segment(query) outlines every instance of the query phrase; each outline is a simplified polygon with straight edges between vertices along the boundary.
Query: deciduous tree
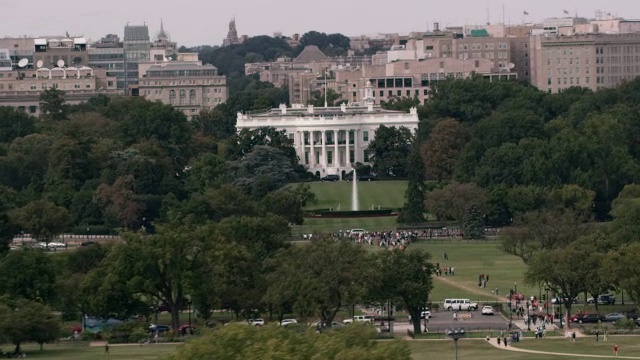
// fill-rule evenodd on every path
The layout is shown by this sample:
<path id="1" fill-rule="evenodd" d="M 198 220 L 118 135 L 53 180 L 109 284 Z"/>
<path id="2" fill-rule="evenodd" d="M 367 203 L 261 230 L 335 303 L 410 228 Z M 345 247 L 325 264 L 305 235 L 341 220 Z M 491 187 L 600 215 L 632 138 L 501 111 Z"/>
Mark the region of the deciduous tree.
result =
<path id="1" fill-rule="evenodd" d="M 424 161 L 426 173 L 429 178 L 433 178 L 439 181 L 447 180 L 451 179 L 455 172 L 457 164 L 462 150 L 469 140 L 469 135 L 467 130 L 461 123 L 454 119 L 443 119 L 437 123 L 429 136 L 421 148 L 422 157 Z"/>

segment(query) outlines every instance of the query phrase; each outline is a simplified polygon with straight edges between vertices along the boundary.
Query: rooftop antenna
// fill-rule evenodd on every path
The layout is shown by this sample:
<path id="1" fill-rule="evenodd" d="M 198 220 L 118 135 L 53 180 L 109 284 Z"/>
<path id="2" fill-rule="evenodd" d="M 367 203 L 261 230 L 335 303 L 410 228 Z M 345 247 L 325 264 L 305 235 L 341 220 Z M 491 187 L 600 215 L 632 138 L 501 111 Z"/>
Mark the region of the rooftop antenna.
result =
<path id="1" fill-rule="evenodd" d="M 487 19 L 486 24 L 489 25 L 490 25 L 490 8 L 491 7 L 487 6 Z"/>
<path id="2" fill-rule="evenodd" d="M 502 8 L 502 23 L 504 26 L 505 22 L 505 6 L 503 3 Z"/>

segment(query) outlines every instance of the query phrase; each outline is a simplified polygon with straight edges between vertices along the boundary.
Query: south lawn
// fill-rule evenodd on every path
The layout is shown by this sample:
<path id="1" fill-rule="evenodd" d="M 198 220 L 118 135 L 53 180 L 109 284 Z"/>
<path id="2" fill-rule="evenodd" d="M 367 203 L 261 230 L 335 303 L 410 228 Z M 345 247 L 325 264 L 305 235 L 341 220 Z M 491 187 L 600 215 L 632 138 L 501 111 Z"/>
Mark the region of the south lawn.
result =
<path id="1" fill-rule="evenodd" d="M 374 207 L 390 208 L 396 210 L 400 209 L 404 203 L 404 195 L 407 185 L 407 181 L 357 181 L 360 210 L 365 210 Z M 330 208 L 344 210 L 351 210 L 352 200 L 352 182 L 348 181 L 338 181 L 334 182 L 315 182 L 309 183 L 311 190 L 316 196 L 317 202 L 312 204 L 308 204 L 305 209 L 325 209 Z"/>

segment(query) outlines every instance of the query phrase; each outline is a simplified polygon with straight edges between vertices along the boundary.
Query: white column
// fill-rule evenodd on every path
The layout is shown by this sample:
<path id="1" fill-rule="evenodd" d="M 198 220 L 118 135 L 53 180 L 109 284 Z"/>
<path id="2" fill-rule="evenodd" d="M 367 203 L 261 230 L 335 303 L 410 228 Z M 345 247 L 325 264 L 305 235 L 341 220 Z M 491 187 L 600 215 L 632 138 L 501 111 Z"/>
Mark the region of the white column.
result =
<path id="1" fill-rule="evenodd" d="M 313 134 L 314 136 L 314 131 L 312 130 L 313 131 L 309 131 L 310 152 L 310 166 L 311 168 L 315 167 L 316 163 L 315 154 L 314 143 L 314 139 Z"/>
<path id="2" fill-rule="evenodd" d="M 346 137 L 345 156 L 345 164 L 350 164 L 349 150 L 350 148 L 349 142 L 350 140 L 350 130 L 348 129 L 346 130 L 345 131 Z"/>
<path id="3" fill-rule="evenodd" d="M 322 130 L 322 162 L 323 168 L 327 169 L 327 156 L 326 137 L 326 131 L 324 130 Z"/>
<path id="4" fill-rule="evenodd" d="M 356 163 L 359 161 L 358 156 L 359 152 L 358 143 L 359 135 L 360 137 L 359 131 L 358 129 L 354 129 L 354 163 Z"/>
<path id="5" fill-rule="evenodd" d="M 337 142 L 338 136 L 338 130 L 334 130 L 334 167 L 337 168 L 339 167 L 339 163 L 338 144 L 338 140 Z"/>
<path id="6" fill-rule="evenodd" d="M 304 142 L 304 131 L 298 131 L 299 135 L 299 138 L 301 153 L 300 157 L 301 161 L 302 164 L 306 165 L 305 160 L 305 154 L 306 150 Z"/>

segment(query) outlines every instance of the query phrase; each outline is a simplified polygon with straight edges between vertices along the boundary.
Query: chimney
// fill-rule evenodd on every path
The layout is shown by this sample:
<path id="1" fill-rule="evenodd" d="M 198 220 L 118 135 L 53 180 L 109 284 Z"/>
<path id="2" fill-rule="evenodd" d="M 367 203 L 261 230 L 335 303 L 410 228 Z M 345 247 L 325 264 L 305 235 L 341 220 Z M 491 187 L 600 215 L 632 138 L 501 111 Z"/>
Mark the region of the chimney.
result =
<path id="1" fill-rule="evenodd" d="M 434 22 L 433 29 L 434 32 L 439 32 L 440 30 L 439 26 L 439 22 Z"/>
<path id="2" fill-rule="evenodd" d="M 286 115 L 287 113 L 287 109 L 286 104 L 282 104 L 282 102 L 279 106 L 280 112 L 281 110 L 281 115 Z"/>
<path id="3" fill-rule="evenodd" d="M 345 113 L 347 112 L 347 105 L 345 103 L 341 103 L 340 107 L 342 112 Z"/>
<path id="4" fill-rule="evenodd" d="M 314 106 L 312 105 L 308 105 L 308 111 L 306 111 L 310 114 L 314 114 Z"/>

